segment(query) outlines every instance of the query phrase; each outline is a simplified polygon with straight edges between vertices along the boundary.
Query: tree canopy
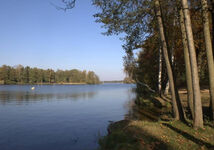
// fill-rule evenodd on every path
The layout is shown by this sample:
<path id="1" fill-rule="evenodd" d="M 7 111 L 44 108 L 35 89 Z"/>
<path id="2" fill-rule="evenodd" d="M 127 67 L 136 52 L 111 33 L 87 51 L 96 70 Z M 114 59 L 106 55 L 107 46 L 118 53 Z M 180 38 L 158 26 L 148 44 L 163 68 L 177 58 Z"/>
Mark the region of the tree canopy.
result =
<path id="1" fill-rule="evenodd" d="M 20 65 L 13 67 L 5 65 L 4 65 L 0 67 L 0 82 L 3 84 L 34 84 L 53 83 L 62 83 L 60 84 L 67 83 L 81 83 L 92 84 L 96 84 L 100 83 L 99 77 L 92 71 L 88 71 L 88 73 L 86 70 L 82 71 L 76 69 L 68 70 L 59 70 L 55 71 L 52 69 L 44 69 L 36 68 L 32 68 L 28 66 L 24 67 L 25 66 Z"/>

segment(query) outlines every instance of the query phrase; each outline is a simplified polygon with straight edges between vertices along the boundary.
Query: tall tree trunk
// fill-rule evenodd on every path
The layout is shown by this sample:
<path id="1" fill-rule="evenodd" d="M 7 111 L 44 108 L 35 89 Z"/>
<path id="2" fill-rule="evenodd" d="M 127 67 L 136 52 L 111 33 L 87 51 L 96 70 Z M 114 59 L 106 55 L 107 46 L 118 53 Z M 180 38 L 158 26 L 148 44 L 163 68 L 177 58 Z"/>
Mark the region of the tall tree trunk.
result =
<path id="1" fill-rule="evenodd" d="M 170 59 L 172 67 L 173 69 L 174 65 L 174 41 L 172 44 L 171 51 L 171 55 Z M 170 88 L 169 81 L 168 79 L 165 89 L 164 94 L 167 95 L 168 95 Z M 173 21 L 173 25 L 174 27 L 176 23 L 176 19 L 174 19 Z M 174 38 L 175 35 L 174 32 L 172 33 Z M 173 38 L 173 40 L 174 40 L 174 39 Z"/>
<path id="2" fill-rule="evenodd" d="M 213 59 L 212 44 L 210 32 L 209 21 L 208 11 L 208 7 L 207 0 L 201 0 L 202 9 L 203 23 L 204 34 L 206 50 L 208 64 L 209 74 L 209 78 L 210 94 L 210 100 L 211 114 L 213 121 L 214 119 L 214 64 Z"/>
<path id="3" fill-rule="evenodd" d="M 168 95 L 170 88 L 169 80 L 168 79 L 165 89 L 164 94 L 167 95 Z M 174 50 L 173 52 L 174 48 L 174 46 L 171 50 L 171 63 L 173 68 L 174 62 Z"/>
<path id="4" fill-rule="evenodd" d="M 159 69 L 158 82 L 158 88 L 160 96 L 161 96 L 162 88 L 162 49 L 160 46 L 159 51 Z"/>
<path id="5" fill-rule="evenodd" d="M 188 45 L 189 49 L 190 59 L 191 68 L 192 76 L 193 94 L 194 98 L 194 122 L 193 124 L 194 128 L 202 128 L 203 126 L 203 118 L 202 109 L 201 98 L 199 82 L 198 73 L 198 69 L 197 65 L 195 48 L 193 36 L 191 22 L 189 9 L 188 2 L 187 0 L 182 0 L 182 6 L 184 14 L 185 22 L 185 26 L 187 34 Z"/>
<path id="6" fill-rule="evenodd" d="M 179 112 L 178 105 L 177 103 L 175 90 L 174 83 L 173 75 L 171 65 L 169 59 L 166 40 L 165 35 L 163 24 L 162 17 L 161 13 L 160 4 L 159 0 L 155 0 L 154 3 L 155 1 L 155 11 L 158 24 L 160 35 L 161 42 L 162 46 L 163 53 L 166 65 L 168 77 L 169 78 L 169 82 L 171 90 L 172 98 L 173 109 L 173 113 L 175 120 L 180 120 L 180 116 L 181 117 Z"/>
<path id="7" fill-rule="evenodd" d="M 179 11 L 180 19 L 179 17 L 180 21 L 180 26 L 182 35 L 182 39 L 184 51 L 184 58 L 185 62 L 186 76 L 187 87 L 187 91 L 188 97 L 187 95 L 188 101 L 188 105 L 191 112 L 192 119 L 193 117 L 194 119 L 193 103 L 193 94 L 192 79 L 191 70 L 189 54 L 187 38 L 185 26 L 184 21 L 184 15 L 182 9 L 180 9 Z"/>
<path id="8" fill-rule="evenodd" d="M 212 13 L 211 11 L 212 19 L 212 47 L 214 47 L 214 0 L 212 0 Z"/>

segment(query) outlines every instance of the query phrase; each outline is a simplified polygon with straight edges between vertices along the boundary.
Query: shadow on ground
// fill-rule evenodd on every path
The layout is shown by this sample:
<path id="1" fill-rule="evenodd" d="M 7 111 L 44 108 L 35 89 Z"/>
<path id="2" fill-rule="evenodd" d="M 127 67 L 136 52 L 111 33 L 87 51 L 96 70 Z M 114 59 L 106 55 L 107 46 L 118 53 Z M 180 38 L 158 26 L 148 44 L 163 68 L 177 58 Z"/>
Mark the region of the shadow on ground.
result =
<path id="1" fill-rule="evenodd" d="M 165 123 L 162 124 L 167 127 L 181 135 L 188 140 L 190 140 L 196 144 L 201 146 L 205 146 L 210 149 L 212 149 L 210 148 L 214 149 L 214 145 L 211 144 L 195 137 L 191 135 L 186 132 L 172 126 L 172 125 Z"/>
<path id="2" fill-rule="evenodd" d="M 149 131 L 145 130 L 144 129 L 134 125 L 131 121 L 127 120 L 123 120 L 118 122 L 110 124 L 108 130 L 109 134 L 101 139 L 100 140 L 99 142 L 100 146 L 100 150 L 140 150 L 145 149 L 145 150 L 149 149 L 158 150 L 162 149 L 164 150 L 171 149 L 173 148 L 169 145 L 165 143 L 151 134 L 150 135 Z"/>

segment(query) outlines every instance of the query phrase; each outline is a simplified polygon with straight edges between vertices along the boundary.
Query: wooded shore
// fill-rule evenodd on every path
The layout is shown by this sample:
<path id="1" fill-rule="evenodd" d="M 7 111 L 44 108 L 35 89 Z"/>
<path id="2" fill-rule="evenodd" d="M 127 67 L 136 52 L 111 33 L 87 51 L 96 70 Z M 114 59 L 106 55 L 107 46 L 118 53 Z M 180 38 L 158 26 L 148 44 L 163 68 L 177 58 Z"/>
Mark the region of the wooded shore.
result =
<path id="1" fill-rule="evenodd" d="M 86 85 L 89 83 L 22 83 L 10 84 L 6 84 L 0 83 L 0 85 Z"/>
<path id="2" fill-rule="evenodd" d="M 142 115 L 141 119 L 126 118 L 120 121 L 111 123 L 108 128 L 108 136 L 103 137 L 99 140 L 100 150 L 121 150 L 119 149 L 128 150 L 142 150 L 140 149 L 151 150 L 155 149 L 162 150 L 173 149 L 177 150 L 181 150 L 204 149 L 214 149 L 214 124 L 207 119 L 206 112 L 209 105 L 209 90 L 205 89 L 201 91 L 203 108 L 204 114 L 204 121 L 205 123 L 204 128 L 196 130 L 192 128 L 193 122 L 188 118 L 191 116 L 187 116 L 187 122 L 185 123 L 172 119 L 171 113 L 170 111 L 172 106 L 170 100 L 170 95 L 163 98 L 156 96 L 149 99 L 140 99 L 142 98 L 136 100 L 137 104 L 132 108 L 139 107 L 138 111 L 133 111 L 133 116 L 137 116 Z M 183 106 L 185 107 L 185 111 L 189 111 L 188 109 L 187 90 L 179 90 L 179 94 L 181 98 Z"/>

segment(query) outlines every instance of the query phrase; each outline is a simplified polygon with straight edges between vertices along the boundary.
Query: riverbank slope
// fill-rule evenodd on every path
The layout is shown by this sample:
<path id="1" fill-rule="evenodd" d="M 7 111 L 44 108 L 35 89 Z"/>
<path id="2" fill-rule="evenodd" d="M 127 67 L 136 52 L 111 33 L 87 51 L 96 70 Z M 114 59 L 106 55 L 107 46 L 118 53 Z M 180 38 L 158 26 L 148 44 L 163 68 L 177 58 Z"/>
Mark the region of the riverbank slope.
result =
<path id="1" fill-rule="evenodd" d="M 158 120 L 138 120 L 128 119 L 115 122 L 109 125 L 108 132 L 108 136 L 102 137 L 99 141 L 100 146 L 100 150 L 167 150 L 171 150 L 173 149 L 178 150 L 209 149 L 211 150 L 214 149 L 214 128 L 213 123 L 211 123 L 205 119 L 205 124 L 204 129 L 196 130 L 192 129 L 192 123 L 185 124 L 179 121 L 173 121 L 167 117 L 166 113 L 161 113 Z M 209 96 L 208 90 L 203 90 L 202 93 L 203 105 L 205 108 L 208 106 Z M 186 91 L 180 90 L 180 95 L 182 99 L 182 103 L 186 106 Z M 156 100 L 160 100 L 160 103 L 163 104 L 165 100 L 158 97 L 157 96 Z M 169 102 L 166 102 L 167 107 L 171 107 Z"/>

